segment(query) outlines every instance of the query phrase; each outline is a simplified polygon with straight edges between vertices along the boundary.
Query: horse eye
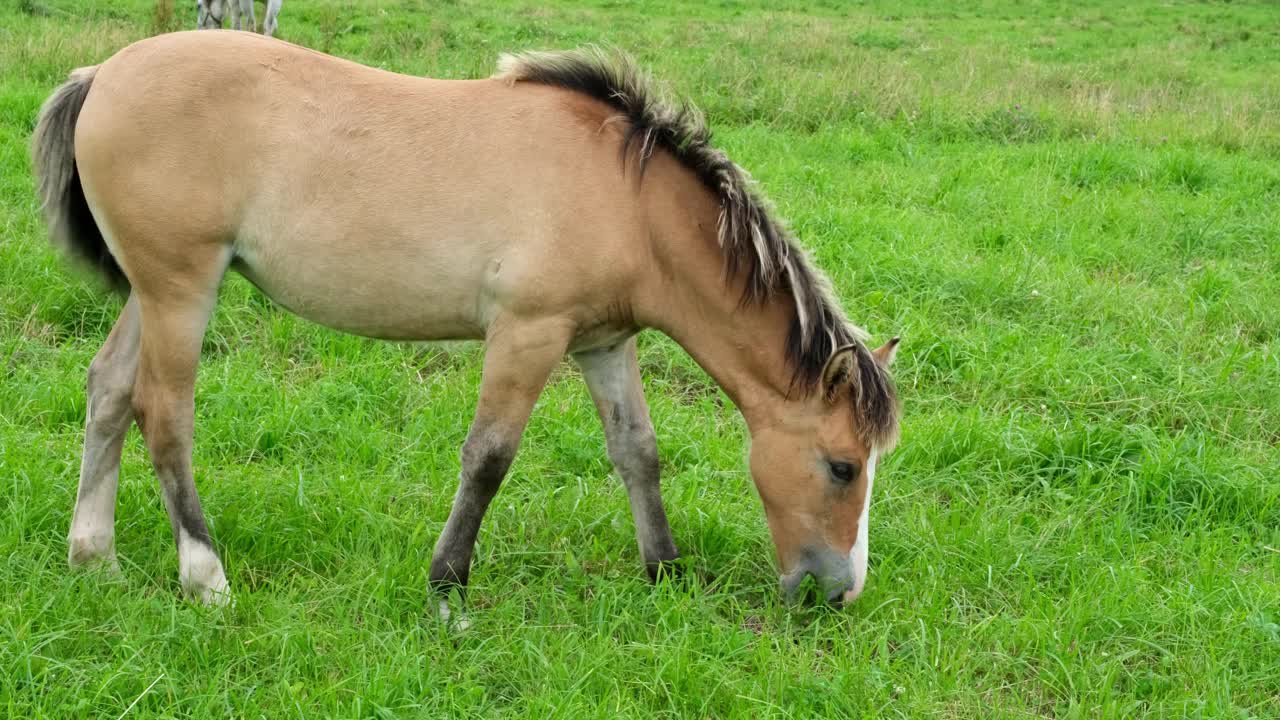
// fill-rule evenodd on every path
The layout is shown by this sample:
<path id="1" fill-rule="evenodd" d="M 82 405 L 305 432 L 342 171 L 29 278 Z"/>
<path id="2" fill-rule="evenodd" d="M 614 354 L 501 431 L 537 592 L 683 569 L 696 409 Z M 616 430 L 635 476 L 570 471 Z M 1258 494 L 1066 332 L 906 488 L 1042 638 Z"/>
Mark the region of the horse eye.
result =
<path id="1" fill-rule="evenodd" d="M 853 464 L 841 462 L 830 462 L 830 468 L 831 474 L 834 479 L 842 483 L 849 483 L 857 474 L 857 470 Z"/>

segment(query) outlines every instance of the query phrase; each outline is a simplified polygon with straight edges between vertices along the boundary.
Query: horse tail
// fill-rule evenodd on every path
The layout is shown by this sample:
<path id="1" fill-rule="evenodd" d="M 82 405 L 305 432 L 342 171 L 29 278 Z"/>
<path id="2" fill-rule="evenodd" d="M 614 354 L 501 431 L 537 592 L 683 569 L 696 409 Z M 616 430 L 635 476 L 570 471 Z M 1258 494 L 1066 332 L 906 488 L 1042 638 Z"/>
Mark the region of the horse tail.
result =
<path id="1" fill-rule="evenodd" d="M 126 292 L 130 284 L 122 269 L 110 252 L 103 236 L 93 217 L 84 195 L 75 157 L 75 130 L 80 113 L 99 67 L 92 66 L 74 70 L 68 80 L 53 93 L 41 108 L 31 144 L 33 167 L 37 182 L 37 192 L 48 228 L 51 243 L 64 252 L 90 266 L 114 289 Z"/>

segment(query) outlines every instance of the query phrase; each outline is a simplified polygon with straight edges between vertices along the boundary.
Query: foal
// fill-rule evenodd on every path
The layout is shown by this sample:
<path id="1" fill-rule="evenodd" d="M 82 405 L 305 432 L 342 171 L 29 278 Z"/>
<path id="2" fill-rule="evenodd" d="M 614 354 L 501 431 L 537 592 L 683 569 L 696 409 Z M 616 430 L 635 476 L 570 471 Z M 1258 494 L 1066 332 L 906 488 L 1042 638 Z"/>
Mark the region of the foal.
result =
<path id="1" fill-rule="evenodd" d="M 198 22 L 197 29 L 218 29 L 222 27 L 225 7 L 229 6 L 232 12 L 233 29 L 242 30 L 241 19 L 242 15 L 247 15 L 249 22 L 248 30 L 256 32 L 257 28 L 253 0 L 197 0 Z M 277 27 L 277 18 L 282 5 L 282 0 L 266 0 L 266 13 L 261 32 L 268 37 L 272 37 Z"/>
<path id="2" fill-rule="evenodd" d="M 115 563 L 113 520 L 122 438 L 136 420 L 150 452 L 177 542 L 180 580 L 186 592 L 210 603 L 227 599 L 228 584 L 205 523 L 192 472 L 194 385 L 201 341 L 225 271 L 235 269 L 285 308 L 329 327 L 391 340 L 484 339 L 486 348 L 478 406 L 461 454 L 461 484 L 430 563 L 435 588 L 466 586 L 480 523 L 512 461 L 529 415 L 548 377 L 566 353 L 578 363 L 604 425 L 608 453 L 627 489 L 642 557 L 652 577 L 678 556 L 659 490 L 658 453 L 636 359 L 635 333 L 651 326 L 671 336 L 716 380 L 744 415 L 751 435 L 750 467 L 775 544 L 785 592 L 813 574 L 830 601 L 852 600 L 866 579 L 869 502 L 876 463 L 898 437 L 898 403 L 888 371 L 897 339 L 872 352 L 844 317 L 822 278 L 752 188 L 746 173 L 715 148 L 697 111 L 665 103 L 629 61 L 590 52 L 507 56 L 494 79 L 443 81 L 392 74 L 246 33 L 175 33 L 138 42 L 98 66 L 76 70 L 41 110 L 32 146 L 40 196 L 54 242 L 86 259 L 130 296 L 119 319 L 89 369 L 86 435 L 78 496 L 69 534 L 71 564 Z"/>

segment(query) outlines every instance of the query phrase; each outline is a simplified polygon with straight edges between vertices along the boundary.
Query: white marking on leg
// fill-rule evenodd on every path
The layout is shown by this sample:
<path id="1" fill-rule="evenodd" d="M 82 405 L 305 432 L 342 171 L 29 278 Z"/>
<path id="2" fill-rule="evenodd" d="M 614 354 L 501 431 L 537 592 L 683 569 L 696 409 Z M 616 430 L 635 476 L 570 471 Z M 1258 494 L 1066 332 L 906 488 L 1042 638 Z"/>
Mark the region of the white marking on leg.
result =
<path id="1" fill-rule="evenodd" d="M 90 398 L 80 481 L 70 529 L 68 533 L 68 564 L 74 567 L 101 566 L 115 573 L 120 571 L 114 548 L 114 518 L 119 469 L 117 465 L 106 471 L 101 469 L 105 459 L 112 453 L 112 446 L 120 440 L 94 428 L 92 418 L 94 401 Z"/>
<path id="2" fill-rule="evenodd" d="M 867 483 L 866 495 L 858 524 L 857 536 L 853 547 L 850 552 L 853 569 L 854 584 L 850 592 L 846 594 L 846 600 L 852 600 L 860 595 L 865 585 L 868 567 L 868 541 L 869 532 L 868 525 L 876 461 L 876 453 L 874 449 L 868 456 L 866 469 Z"/>
<path id="3" fill-rule="evenodd" d="M 451 622 L 452 618 L 452 612 L 447 598 L 439 600 L 439 616 L 446 625 L 456 632 L 464 632 L 470 628 L 471 622 L 465 612 L 460 612 L 456 621 Z"/>
<path id="4" fill-rule="evenodd" d="M 119 568 L 114 549 L 114 514 L 116 479 L 113 472 L 113 477 L 104 478 L 94 486 L 90 492 L 77 500 L 68 537 L 68 563 L 74 567 L 99 565 L 117 573 Z"/>
<path id="5" fill-rule="evenodd" d="M 180 579 L 184 591 L 206 604 L 217 605 L 227 604 L 230 600 L 229 586 L 220 561 L 217 556 L 209 546 L 191 537 L 185 528 L 180 528 L 178 548 Z"/>

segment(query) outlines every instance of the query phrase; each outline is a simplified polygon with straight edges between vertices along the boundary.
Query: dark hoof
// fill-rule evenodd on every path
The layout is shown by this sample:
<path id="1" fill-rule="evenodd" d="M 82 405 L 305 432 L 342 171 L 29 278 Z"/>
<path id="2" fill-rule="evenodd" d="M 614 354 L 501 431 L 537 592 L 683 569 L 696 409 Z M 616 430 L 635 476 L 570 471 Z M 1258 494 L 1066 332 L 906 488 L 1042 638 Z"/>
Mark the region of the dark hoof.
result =
<path id="1" fill-rule="evenodd" d="M 646 569 L 651 582 L 656 583 L 669 580 L 677 580 L 686 576 L 685 563 L 679 557 L 668 560 L 646 563 Z"/>
<path id="2" fill-rule="evenodd" d="M 456 596 L 460 600 L 464 600 L 466 592 L 466 578 L 461 578 L 451 571 L 447 571 L 438 577 L 429 577 L 429 590 L 439 597 L 445 599 Z"/>

